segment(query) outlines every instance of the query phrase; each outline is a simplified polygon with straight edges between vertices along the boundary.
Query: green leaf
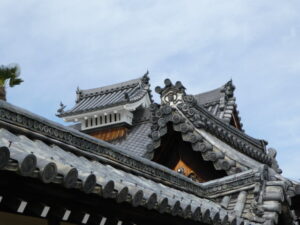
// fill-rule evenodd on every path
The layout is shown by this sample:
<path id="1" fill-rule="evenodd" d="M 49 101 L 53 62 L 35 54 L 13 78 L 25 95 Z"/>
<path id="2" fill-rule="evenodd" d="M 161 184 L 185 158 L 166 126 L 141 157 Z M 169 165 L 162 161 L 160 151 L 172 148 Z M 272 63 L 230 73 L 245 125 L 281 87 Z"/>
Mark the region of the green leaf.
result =
<path id="1" fill-rule="evenodd" d="M 18 78 L 14 79 L 10 79 L 9 84 L 10 87 L 13 87 L 22 83 L 24 81 L 22 79 Z"/>
<path id="2" fill-rule="evenodd" d="M 20 72 L 19 66 L 17 65 L 11 66 L 11 65 L 9 66 L 0 66 L 0 85 L 1 87 L 5 87 L 6 83 L 8 82 L 10 87 L 12 87 L 18 85 L 23 82 L 23 80 L 19 78 Z"/>

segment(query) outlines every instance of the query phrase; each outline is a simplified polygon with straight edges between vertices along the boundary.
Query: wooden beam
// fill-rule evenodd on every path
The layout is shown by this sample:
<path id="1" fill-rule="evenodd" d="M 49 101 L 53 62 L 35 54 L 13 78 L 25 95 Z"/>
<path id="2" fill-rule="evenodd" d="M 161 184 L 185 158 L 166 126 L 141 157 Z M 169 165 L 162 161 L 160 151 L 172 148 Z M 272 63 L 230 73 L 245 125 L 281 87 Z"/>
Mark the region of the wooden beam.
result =
<path id="1" fill-rule="evenodd" d="M 19 206 L 17 210 L 18 213 L 23 213 L 28 203 L 29 202 L 23 201 L 21 201 Z"/>
<path id="2" fill-rule="evenodd" d="M 46 218 L 50 210 L 50 207 L 48 206 L 44 206 L 44 207 L 40 215 L 41 217 Z"/>
<path id="3" fill-rule="evenodd" d="M 100 223 L 100 225 L 105 225 L 107 220 L 107 218 L 105 217 L 103 217 Z"/>
<path id="4" fill-rule="evenodd" d="M 71 212 L 71 210 L 67 210 L 69 209 L 65 210 L 64 214 L 62 218 L 63 221 L 67 221 L 69 219 Z"/>
<path id="5" fill-rule="evenodd" d="M 111 217 L 107 218 L 105 225 L 118 225 L 119 220 L 116 218 Z"/>
<path id="6" fill-rule="evenodd" d="M 90 217 L 90 214 L 86 213 L 85 214 L 81 222 L 82 224 L 86 224 L 88 221 Z"/>
<path id="7" fill-rule="evenodd" d="M 106 199 L 96 194 L 86 194 L 80 190 L 72 189 L 67 189 L 60 185 L 51 183 L 47 184 L 42 183 L 40 180 L 28 177 L 22 177 L 12 172 L 0 171 L 0 175 L 3 179 L 0 180 L 0 196 L 15 196 L 16 193 L 30 203 L 33 202 L 39 202 L 45 206 L 40 209 L 42 212 L 43 210 L 47 211 L 46 218 L 55 218 L 58 220 L 66 219 L 71 223 L 80 224 L 82 223 L 85 213 L 90 215 L 87 225 L 104 223 L 103 216 L 107 218 L 107 225 L 112 224 L 117 225 L 118 221 L 128 221 L 132 224 L 153 225 L 151 224 L 162 225 L 169 224 L 178 225 L 182 224 L 191 225 L 195 225 L 196 223 L 189 219 L 184 219 L 178 216 L 173 216 L 168 213 L 161 214 L 155 210 L 150 210 L 143 206 L 134 207 L 127 202 L 117 203 L 115 199 L 107 198 Z M 160 210 L 163 212 L 168 208 L 168 201 L 161 199 L 159 201 Z M 29 216 L 38 216 L 30 212 L 30 207 L 23 213 Z M 78 220 L 73 220 L 78 211 L 81 217 L 78 217 Z M 71 211 L 67 219 L 66 211 L 66 210 Z M 0 208 L 3 209 L 2 204 L 1 202 Z M 108 188 L 110 193 L 111 187 Z M 17 212 L 11 210 L 9 212 Z M 49 209 L 45 208 L 47 205 Z M 153 198 L 156 199 L 155 195 Z"/>
<path id="8" fill-rule="evenodd" d="M 27 206 L 25 211 L 24 214 L 29 215 L 31 215 L 39 217 L 45 218 L 47 217 L 49 210 L 50 212 L 50 207 L 47 205 L 41 202 L 41 200 L 39 201 L 35 201 L 29 200 L 28 202 L 28 206 Z"/>
<path id="9" fill-rule="evenodd" d="M 14 213 L 18 212 L 19 213 L 23 213 L 26 208 L 27 204 L 27 201 L 24 200 L 15 195 L 5 195 L 5 198 L 3 198 L 3 204 L 1 204 L 1 208 L 6 209 L 11 212 Z"/>

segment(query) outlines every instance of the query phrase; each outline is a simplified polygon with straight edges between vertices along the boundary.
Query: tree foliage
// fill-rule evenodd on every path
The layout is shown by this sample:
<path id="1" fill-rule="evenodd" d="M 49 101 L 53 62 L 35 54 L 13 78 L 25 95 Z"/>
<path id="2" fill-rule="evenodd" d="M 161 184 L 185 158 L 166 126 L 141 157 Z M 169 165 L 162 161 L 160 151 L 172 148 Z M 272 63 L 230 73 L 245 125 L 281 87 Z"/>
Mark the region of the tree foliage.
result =
<path id="1" fill-rule="evenodd" d="M 18 65 L 16 65 L 2 66 L 4 65 L 0 66 L 0 87 L 5 87 L 8 85 L 11 87 L 13 87 L 22 83 L 24 81 L 19 77 L 20 75 L 20 69 Z"/>

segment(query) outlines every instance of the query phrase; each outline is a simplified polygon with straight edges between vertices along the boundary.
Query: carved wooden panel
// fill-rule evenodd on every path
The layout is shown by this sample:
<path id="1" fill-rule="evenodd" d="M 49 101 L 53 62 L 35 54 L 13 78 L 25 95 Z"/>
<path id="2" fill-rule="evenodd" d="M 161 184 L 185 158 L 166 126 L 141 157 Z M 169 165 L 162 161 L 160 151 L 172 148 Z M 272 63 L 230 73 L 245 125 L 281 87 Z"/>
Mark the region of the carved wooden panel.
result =
<path id="1" fill-rule="evenodd" d="M 191 178 L 192 179 L 199 182 L 205 182 L 206 180 L 198 176 L 196 172 L 188 165 L 183 161 L 180 159 L 177 164 L 173 170 L 175 170 L 175 171 L 184 175 Z"/>
<path id="2" fill-rule="evenodd" d="M 99 139 L 106 141 L 110 141 L 121 138 L 126 136 L 127 132 L 128 129 L 125 127 L 120 127 L 116 128 L 112 128 L 99 131 L 95 131 L 89 134 L 92 136 Z"/>

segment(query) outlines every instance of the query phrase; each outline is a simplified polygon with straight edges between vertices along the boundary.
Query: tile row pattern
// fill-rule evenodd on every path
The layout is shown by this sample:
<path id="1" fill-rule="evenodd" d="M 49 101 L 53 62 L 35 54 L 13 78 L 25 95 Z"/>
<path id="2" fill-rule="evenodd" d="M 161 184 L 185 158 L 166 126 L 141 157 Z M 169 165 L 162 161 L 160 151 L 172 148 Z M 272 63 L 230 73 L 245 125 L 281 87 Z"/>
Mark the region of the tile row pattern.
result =
<path id="1" fill-rule="evenodd" d="M 197 104 L 196 99 L 191 95 L 186 95 L 184 88 L 180 82 L 177 82 L 174 86 L 169 79 L 165 79 L 165 88 L 156 87 L 156 92 L 161 94 L 161 99 L 168 98 L 168 95 L 176 95 L 178 92 L 183 98 L 175 101 L 176 107 L 188 120 L 195 127 L 198 129 L 203 129 L 208 132 L 217 137 L 237 150 L 249 156 L 258 161 L 266 164 L 270 166 L 274 165 L 274 169 L 280 172 L 280 168 L 276 168 L 278 165 L 273 157 L 267 154 L 265 148 L 266 142 L 262 140 L 258 140 L 251 137 L 242 132 L 234 127 L 230 126 L 214 116 L 201 106 Z"/>
<path id="2" fill-rule="evenodd" d="M 144 157 L 151 159 L 153 159 L 155 150 L 161 145 L 161 138 L 168 133 L 167 127 L 167 123 L 171 122 L 175 131 L 180 132 L 183 140 L 190 143 L 193 150 L 201 153 L 204 160 L 212 162 L 216 170 L 223 170 L 227 172 L 227 174 L 234 174 L 239 172 L 244 171 L 249 169 L 249 167 L 241 165 L 237 166 L 235 160 L 231 159 L 222 152 L 218 150 L 210 143 L 200 134 L 196 130 L 192 123 L 191 123 L 179 113 L 178 113 L 176 109 L 168 105 L 158 106 L 156 103 L 151 105 L 152 116 L 152 120 L 151 133 L 152 143 L 147 145 L 147 152 Z"/>
<path id="3" fill-rule="evenodd" d="M 77 154 L 96 160 L 101 163 L 109 164 L 123 170 L 132 172 L 140 176 L 150 179 L 154 181 L 158 181 L 166 185 L 195 195 L 200 197 L 212 195 L 216 193 L 229 190 L 253 183 L 256 179 L 254 170 L 246 173 L 242 173 L 234 176 L 229 176 L 219 181 L 210 182 L 203 184 L 195 183 L 190 179 L 169 169 L 143 158 L 130 154 L 117 146 L 113 145 L 77 131 L 73 129 L 60 125 L 3 101 L 0 101 L 0 125 L 19 132 L 25 134 L 29 133 L 30 135 L 45 139 L 48 143 L 58 144 Z"/>
<path id="4" fill-rule="evenodd" d="M 232 80 L 231 80 L 221 87 L 211 91 L 195 95 L 194 96 L 197 101 L 198 104 L 202 106 L 206 109 L 213 115 L 229 124 L 231 120 L 234 113 L 234 111 L 237 115 L 238 123 L 242 129 L 243 125 L 241 122 L 241 118 L 239 116 L 239 112 L 237 109 L 236 98 L 234 97 L 234 93 L 235 87 L 232 82 Z"/>
<path id="5" fill-rule="evenodd" d="M 223 208 L 212 201 L 198 197 L 194 195 L 168 187 L 164 185 L 142 177 L 134 175 L 107 165 L 94 161 L 90 161 L 84 157 L 79 157 L 55 145 L 50 146 L 39 140 L 33 140 L 23 135 L 16 135 L 2 128 L 0 131 L 0 149 L 1 169 L 15 171 L 21 175 L 38 178 L 45 183 L 55 183 L 62 185 L 66 188 L 76 188 L 87 193 L 94 193 L 104 198 L 113 198 L 117 203 L 126 202 L 130 203 L 134 208 L 139 206 L 159 211 L 161 213 L 167 213 L 173 216 L 178 216 L 196 221 L 200 221 L 207 224 L 224 224 L 239 225 L 250 224 L 250 222 Z"/>
<path id="6" fill-rule="evenodd" d="M 57 116 L 61 117 L 75 115 L 79 114 L 98 110 L 124 104 L 133 103 L 138 101 L 143 98 L 148 93 L 152 102 L 152 97 L 150 87 L 148 73 L 146 73 L 143 77 L 137 79 L 106 87 L 87 90 L 77 90 L 77 95 L 78 97 L 75 106 L 69 110 L 62 112 Z"/>

